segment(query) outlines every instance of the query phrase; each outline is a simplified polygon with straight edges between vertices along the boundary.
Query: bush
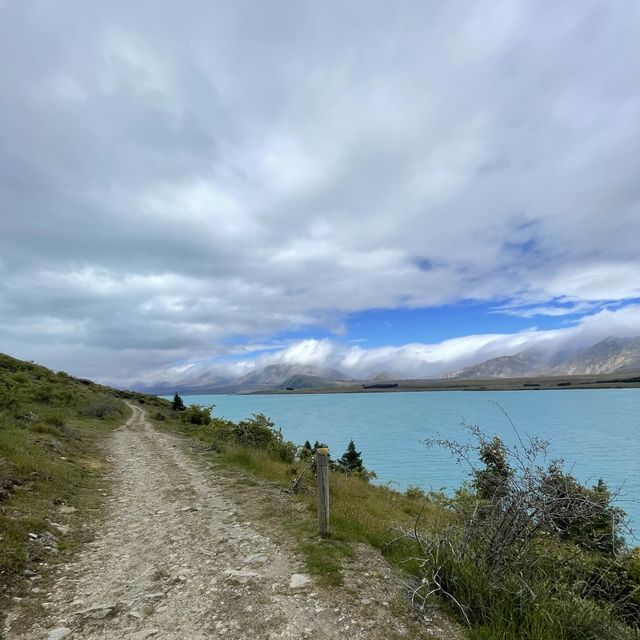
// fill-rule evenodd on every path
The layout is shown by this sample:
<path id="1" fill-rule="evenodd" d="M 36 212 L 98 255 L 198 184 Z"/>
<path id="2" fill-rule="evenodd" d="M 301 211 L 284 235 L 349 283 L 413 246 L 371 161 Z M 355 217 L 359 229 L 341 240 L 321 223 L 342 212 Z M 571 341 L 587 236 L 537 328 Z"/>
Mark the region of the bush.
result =
<path id="1" fill-rule="evenodd" d="M 405 494 L 408 498 L 413 499 L 417 499 L 426 500 L 427 496 L 426 492 L 420 488 L 412 485 L 411 485 L 406 488 Z"/>
<path id="2" fill-rule="evenodd" d="M 121 403 L 113 397 L 104 395 L 92 397 L 82 408 L 81 414 L 88 417 L 107 418 L 115 416 L 119 414 L 121 409 Z"/>
<path id="3" fill-rule="evenodd" d="M 192 404 L 181 413 L 181 419 L 184 423 L 194 425 L 209 425 L 211 422 L 211 414 L 213 409 L 213 405 L 207 406 Z"/>
<path id="4" fill-rule="evenodd" d="M 640 565 L 637 553 L 625 548 L 621 533 L 624 525 L 624 513 L 612 504 L 613 496 L 604 482 L 600 481 L 593 487 L 584 486 L 563 470 L 561 461 L 542 464 L 549 444 L 535 439 L 508 449 L 499 438 L 488 438 L 476 427 L 469 427 L 475 442 L 465 446 L 450 440 L 431 440 L 427 444 L 444 446 L 471 465 L 471 483 L 459 491 L 451 504 L 456 517 L 453 524 L 432 535 L 418 535 L 416 527 L 409 535 L 416 541 L 423 561 L 420 572 L 421 582 L 414 596 L 426 598 L 438 593 L 455 608 L 473 630 L 472 638 L 485 640 L 586 640 L 615 640 L 634 637 L 640 627 Z"/>
<path id="5" fill-rule="evenodd" d="M 205 438 L 213 444 L 224 443 L 263 450 L 272 453 L 284 462 L 293 463 L 298 450 L 294 443 L 284 440 L 281 430 L 275 428 L 274 422 L 263 414 L 254 414 L 251 418 L 243 420 L 237 423 L 216 418 L 210 418 L 211 408 L 208 408 L 209 421 L 205 423 L 209 428 Z M 185 414 L 189 413 L 191 406 L 181 415 L 185 421 Z"/>
<path id="6" fill-rule="evenodd" d="M 48 404 L 52 402 L 54 398 L 54 390 L 51 385 L 47 384 L 36 387 L 33 391 L 33 397 L 36 401 L 44 404 Z"/>

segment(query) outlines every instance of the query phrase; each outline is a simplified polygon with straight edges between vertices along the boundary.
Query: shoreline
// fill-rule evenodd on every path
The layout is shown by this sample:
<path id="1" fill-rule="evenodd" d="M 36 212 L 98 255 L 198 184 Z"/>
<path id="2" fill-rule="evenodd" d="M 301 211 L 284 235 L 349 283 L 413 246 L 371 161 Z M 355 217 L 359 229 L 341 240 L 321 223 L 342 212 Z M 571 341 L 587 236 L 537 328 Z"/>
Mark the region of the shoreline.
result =
<path id="1" fill-rule="evenodd" d="M 392 380 L 388 382 L 398 386 L 383 388 L 363 388 L 362 383 L 310 388 L 250 390 L 230 395 L 276 395 L 346 393 L 381 393 L 447 391 L 523 391 L 597 389 L 627 389 L 640 388 L 640 373 L 633 372 L 628 375 L 610 374 L 597 375 L 549 376 L 514 378 L 491 378 L 467 380 L 435 379 L 416 379 Z M 200 392 L 192 395 L 204 395 Z"/>

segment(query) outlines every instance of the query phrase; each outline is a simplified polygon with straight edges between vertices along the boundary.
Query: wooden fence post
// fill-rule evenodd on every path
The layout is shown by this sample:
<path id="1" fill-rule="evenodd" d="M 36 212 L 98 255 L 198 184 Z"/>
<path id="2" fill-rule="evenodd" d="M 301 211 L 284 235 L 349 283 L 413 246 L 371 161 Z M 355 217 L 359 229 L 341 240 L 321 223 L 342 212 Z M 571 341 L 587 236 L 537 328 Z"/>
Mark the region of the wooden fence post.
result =
<path id="1" fill-rule="evenodd" d="M 325 447 L 316 449 L 317 490 L 317 506 L 319 534 L 322 538 L 329 535 L 329 468 L 328 464 L 329 454 L 329 449 Z"/>

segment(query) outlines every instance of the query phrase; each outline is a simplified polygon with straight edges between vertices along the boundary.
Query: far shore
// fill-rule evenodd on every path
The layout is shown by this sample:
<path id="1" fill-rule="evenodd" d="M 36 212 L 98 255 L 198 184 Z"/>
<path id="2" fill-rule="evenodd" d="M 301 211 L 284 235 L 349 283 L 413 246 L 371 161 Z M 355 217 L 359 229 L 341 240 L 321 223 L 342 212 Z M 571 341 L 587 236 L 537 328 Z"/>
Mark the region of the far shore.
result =
<path id="1" fill-rule="evenodd" d="M 640 371 L 634 371 L 629 373 L 619 374 L 552 376 L 509 378 L 463 379 L 402 379 L 385 381 L 384 385 L 398 385 L 381 388 L 364 388 L 363 384 L 370 385 L 371 383 L 356 382 L 324 387 L 283 389 L 255 390 L 243 392 L 253 394 L 315 394 L 338 393 L 377 393 L 427 391 L 495 391 L 518 390 L 532 391 L 543 390 L 606 389 L 640 388 Z"/>

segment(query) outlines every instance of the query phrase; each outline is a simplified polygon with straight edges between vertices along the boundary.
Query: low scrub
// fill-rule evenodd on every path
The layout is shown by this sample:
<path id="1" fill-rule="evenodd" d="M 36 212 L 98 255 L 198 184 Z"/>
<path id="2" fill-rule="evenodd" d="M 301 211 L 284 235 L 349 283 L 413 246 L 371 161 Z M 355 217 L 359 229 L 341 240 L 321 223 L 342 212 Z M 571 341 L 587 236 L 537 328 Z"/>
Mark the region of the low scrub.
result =
<path id="1" fill-rule="evenodd" d="M 263 414 L 255 414 L 251 418 L 237 422 L 210 417 L 213 407 L 205 407 L 198 405 L 191 405 L 180 412 L 180 419 L 188 428 L 193 426 L 198 427 L 192 434 L 215 448 L 226 445 L 259 449 L 274 455 L 283 462 L 293 463 L 295 459 L 297 448 L 295 444 L 284 439 L 281 430 L 275 428 L 275 424 Z"/>
<path id="2" fill-rule="evenodd" d="M 489 438 L 476 427 L 470 427 L 475 443 L 466 446 L 450 440 L 431 441 L 427 444 L 445 446 L 459 459 L 466 460 L 471 466 L 471 483 L 460 489 L 450 505 L 452 520 L 448 526 L 431 532 L 408 531 L 406 535 L 416 543 L 415 557 L 420 561 L 418 574 L 422 581 L 414 593 L 414 599 L 425 603 L 433 596 L 443 597 L 472 630 L 471 637 L 478 640 L 619 640 L 638 637 L 640 626 L 640 576 L 637 552 L 626 547 L 624 541 L 624 513 L 614 505 L 613 495 L 602 480 L 592 487 L 584 486 L 564 470 L 561 461 L 544 462 L 548 443 L 531 438 L 510 449 L 499 438 Z"/>
<path id="3" fill-rule="evenodd" d="M 104 395 L 97 395 L 87 400 L 87 401 L 81 409 L 81 414 L 86 417 L 105 418 L 111 418 L 123 415 L 123 407 L 122 403 L 112 396 Z"/>

